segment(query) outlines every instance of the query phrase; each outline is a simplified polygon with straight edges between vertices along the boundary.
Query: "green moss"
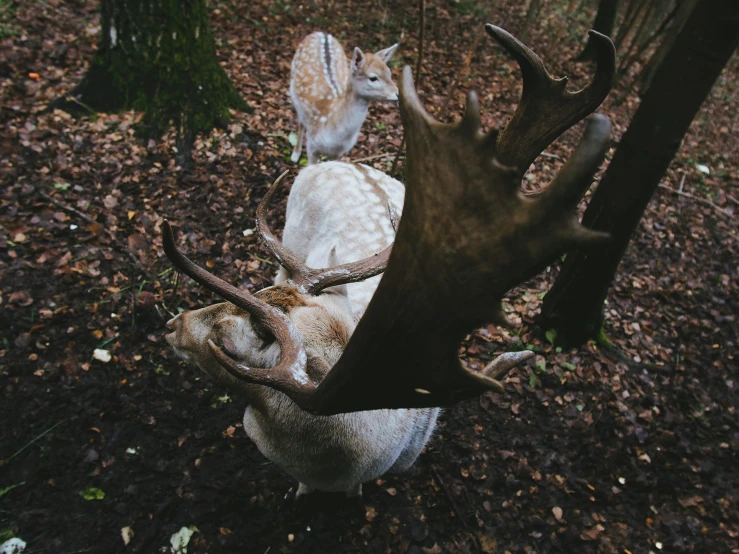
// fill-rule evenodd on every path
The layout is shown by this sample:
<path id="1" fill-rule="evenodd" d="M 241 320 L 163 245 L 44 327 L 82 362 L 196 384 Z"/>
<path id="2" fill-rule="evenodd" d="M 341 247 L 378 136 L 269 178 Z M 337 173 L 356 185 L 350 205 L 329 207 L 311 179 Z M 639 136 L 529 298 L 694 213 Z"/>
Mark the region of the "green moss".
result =
<path id="1" fill-rule="evenodd" d="M 150 138 L 160 135 L 171 125 L 175 128 L 181 140 L 191 145 L 194 135 L 226 124 L 230 119 L 230 108 L 245 111 L 252 111 L 238 93 L 218 61 L 204 0 L 163 0 L 159 3 L 148 0 L 101 0 L 102 30 L 99 48 L 83 81 L 70 95 L 74 100 L 60 99 L 54 106 L 74 112 L 89 110 L 111 112 L 131 109 L 144 112 L 143 129 Z"/>
<path id="2" fill-rule="evenodd" d="M 595 342 L 600 345 L 610 345 L 611 343 L 610 339 L 606 335 L 604 327 L 606 326 L 603 322 L 596 332 L 594 338 Z"/>

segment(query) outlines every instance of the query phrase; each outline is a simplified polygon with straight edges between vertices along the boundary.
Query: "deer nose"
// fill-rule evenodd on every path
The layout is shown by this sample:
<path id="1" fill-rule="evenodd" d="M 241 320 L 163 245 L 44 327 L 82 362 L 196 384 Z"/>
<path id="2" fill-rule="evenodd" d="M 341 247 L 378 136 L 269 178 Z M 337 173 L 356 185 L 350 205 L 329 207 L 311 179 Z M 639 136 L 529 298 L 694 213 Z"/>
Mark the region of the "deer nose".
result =
<path id="1" fill-rule="evenodd" d="M 166 326 L 167 330 L 172 331 L 178 331 L 181 326 L 181 319 L 182 319 L 180 315 L 178 315 L 171 319 L 166 323 Z"/>
<path id="2" fill-rule="evenodd" d="M 395 92 L 389 95 L 388 96 L 388 100 L 391 101 L 398 101 L 398 94 L 399 93 Z"/>

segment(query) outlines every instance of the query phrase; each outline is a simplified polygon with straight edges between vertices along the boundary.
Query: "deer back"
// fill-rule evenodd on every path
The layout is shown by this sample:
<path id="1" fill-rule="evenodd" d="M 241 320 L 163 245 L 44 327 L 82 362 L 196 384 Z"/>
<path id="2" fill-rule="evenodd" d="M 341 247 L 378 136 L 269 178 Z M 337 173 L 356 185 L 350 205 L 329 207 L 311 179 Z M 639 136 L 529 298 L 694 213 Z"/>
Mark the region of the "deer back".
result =
<path id="1" fill-rule="evenodd" d="M 309 167 L 301 171 L 292 188 L 288 201 L 283 244 L 309 267 L 330 267 L 355 261 L 375 255 L 392 243 L 395 233 L 392 221 L 403 210 L 404 186 L 396 180 L 373 168 L 364 165 L 335 162 L 326 163 Z M 363 314 L 380 280 L 379 276 L 346 286 L 353 318 L 358 319 Z M 278 276 L 277 282 L 282 282 L 287 277 L 283 269 Z"/>
<path id="2" fill-rule="evenodd" d="M 332 35 L 319 32 L 315 32 L 305 38 L 298 46 L 291 65 L 291 94 L 300 118 L 306 125 L 312 122 L 319 122 L 322 117 L 325 122 L 338 101 L 347 91 L 349 79 L 349 63 L 341 45 Z"/>

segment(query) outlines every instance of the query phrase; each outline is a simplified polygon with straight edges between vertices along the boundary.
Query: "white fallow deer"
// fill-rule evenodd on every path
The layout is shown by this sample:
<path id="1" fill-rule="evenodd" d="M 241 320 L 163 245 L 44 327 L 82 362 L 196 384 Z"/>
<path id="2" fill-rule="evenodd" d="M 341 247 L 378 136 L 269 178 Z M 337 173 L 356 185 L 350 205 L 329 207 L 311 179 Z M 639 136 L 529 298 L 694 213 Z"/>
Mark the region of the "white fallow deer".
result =
<path id="1" fill-rule="evenodd" d="M 300 158 L 304 136 L 306 140 L 309 165 L 318 163 L 320 154 L 336 160 L 351 150 L 356 142 L 371 101 L 398 101 L 398 90 L 387 64 L 397 48 L 397 44 L 374 53 L 364 53 L 356 47 L 350 64 L 341 45 L 332 35 L 320 32 L 315 32 L 306 37 L 298 47 L 291 64 L 290 97 L 298 115 L 299 125 L 298 137 L 291 158 L 296 164 Z"/>
<path id="2" fill-rule="evenodd" d="M 537 55 L 500 28 L 488 25 L 486 31 L 517 59 L 524 76 L 523 98 L 504 132 L 482 133 L 476 94 L 469 93 L 464 117 L 456 125 L 439 124 L 424 110 L 414 88 L 409 67 L 402 73 L 401 114 L 407 142 L 407 188 L 381 172 L 365 166 L 333 162 L 306 168 L 295 181 L 289 197 L 283 242 L 275 237 L 266 224 L 267 206 L 280 180 L 272 186 L 257 210 L 257 226 L 266 246 L 282 265 L 276 284 L 253 294 L 232 286 L 194 264 L 178 251 L 170 225 L 164 225 L 164 250 L 176 268 L 228 301 L 182 314 L 168 322 L 168 343 L 220 383 L 243 394 L 250 404 L 244 416 L 244 429 L 265 456 L 299 481 L 300 495 L 315 489 L 360 494 L 362 482 L 411 466 L 433 431 L 439 408 L 489 389 L 504 391 L 498 379 L 531 352 L 506 353 L 492 361 L 481 373 L 465 368 L 458 359 L 460 341 L 472 330 L 492 320 L 505 321 L 499 306 L 504 293 L 537 273 L 568 250 L 598 244 L 608 237 L 581 227 L 575 210 L 608 148 L 611 124 L 604 115 L 590 117 L 579 145 L 546 190 L 530 199 L 520 193 L 521 177 L 530 164 L 557 136 L 596 109 L 611 88 L 615 63 L 614 47 L 608 38 L 591 31 L 599 52 L 595 78 L 579 93 L 566 92 L 563 81 L 550 78 Z"/>

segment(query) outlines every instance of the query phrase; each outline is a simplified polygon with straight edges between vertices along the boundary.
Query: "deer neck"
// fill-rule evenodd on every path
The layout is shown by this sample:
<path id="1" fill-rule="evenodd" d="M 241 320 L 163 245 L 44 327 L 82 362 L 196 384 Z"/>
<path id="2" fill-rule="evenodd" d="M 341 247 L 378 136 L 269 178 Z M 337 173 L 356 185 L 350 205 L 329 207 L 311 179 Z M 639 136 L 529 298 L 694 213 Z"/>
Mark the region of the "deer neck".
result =
<path id="1" fill-rule="evenodd" d="M 346 129 L 359 129 L 367 115 L 369 104 L 369 100 L 359 95 L 350 80 L 347 86 L 347 90 L 338 100 L 336 108 L 333 113 L 332 122 L 334 127 L 343 127 Z"/>

